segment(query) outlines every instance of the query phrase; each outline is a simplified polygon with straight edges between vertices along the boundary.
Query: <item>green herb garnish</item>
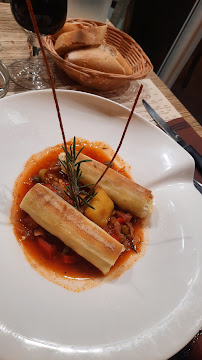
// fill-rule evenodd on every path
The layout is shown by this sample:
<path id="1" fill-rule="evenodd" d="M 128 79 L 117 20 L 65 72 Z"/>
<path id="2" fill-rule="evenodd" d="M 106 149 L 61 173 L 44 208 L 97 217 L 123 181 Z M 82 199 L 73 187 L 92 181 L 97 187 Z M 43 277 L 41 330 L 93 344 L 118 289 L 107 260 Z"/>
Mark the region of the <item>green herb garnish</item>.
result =
<path id="1" fill-rule="evenodd" d="M 80 185 L 80 180 L 82 177 L 82 172 L 80 168 L 81 163 L 85 162 L 89 162 L 92 160 L 85 160 L 77 161 L 78 157 L 82 150 L 83 150 L 84 146 L 76 153 L 76 139 L 74 136 L 73 140 L 73 144 L 70 148 L 69 151 L 62 147 L 66 155 L 66 160 L 59 160 L 65 169 L 67 173 L 69 178 L 70 186 L 65 186 L 66 189 L 65 194 L 73 201 L 73 205 L 79 210 L 80 210 L 82 206 L 87 206 L 94 209 L 90 204 L 90 202 L 96 194 L 94 189 L 88 193 L 85 190 L 85 188 L 93 185 L 94 184 Z"/>

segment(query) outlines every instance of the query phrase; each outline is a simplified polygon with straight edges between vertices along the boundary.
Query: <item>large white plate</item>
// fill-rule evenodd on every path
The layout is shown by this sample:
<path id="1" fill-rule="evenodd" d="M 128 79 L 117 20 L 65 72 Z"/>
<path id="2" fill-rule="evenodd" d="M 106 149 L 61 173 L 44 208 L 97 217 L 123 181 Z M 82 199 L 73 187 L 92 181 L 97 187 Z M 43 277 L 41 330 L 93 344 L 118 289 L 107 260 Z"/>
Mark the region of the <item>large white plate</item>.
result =
<path id="1" fill-rule="evenodd" d="M 119 155 L 132 165 L 132 175 L 137 182 L 152 189 L 155 201 L 154 209 L 149 230 L 149 245 L 145 256 L 138 261 L 131 269 L 118 279 L 87 291 L 79 293 L 70 292 L 48 281 L 32 269 L 25 259 L 8 222 L 13 184 L 27 159 L 34 153 L 62 141 L 51 91 L 30 92 L 6 98 L 0 101 L 0 214 L 0 238 L 1 242 L 0 261 L 0 360 L 65 359 L 123 359 L 150 360 L 166 359 L 178 351 L 195 335 L 202 323 L 202 244 L 201 240 L 202 228 L 202 198 L 192 184 L 194 164 L 190 156 L 160 130 L 136 114 L 134 115 Z M 57 91 L 67 139 L 75 135 L 91 140 L 105 141 L 115 149 L 122 133 L 129 111 L 125 108 L 105 99 L 79 92 Z"/>

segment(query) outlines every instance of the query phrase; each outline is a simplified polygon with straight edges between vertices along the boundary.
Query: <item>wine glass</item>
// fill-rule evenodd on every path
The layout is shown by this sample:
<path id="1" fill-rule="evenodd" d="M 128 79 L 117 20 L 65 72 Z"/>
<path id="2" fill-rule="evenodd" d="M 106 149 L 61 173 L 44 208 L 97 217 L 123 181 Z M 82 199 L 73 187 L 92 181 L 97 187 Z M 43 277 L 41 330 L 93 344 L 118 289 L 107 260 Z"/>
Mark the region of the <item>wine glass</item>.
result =
<path id="1" fill-rule="evenodd" d="M 11 10 L 18 24 L 30 33 L 28 37 L 28 43 L 30 51 L 30 57 L 26 60 L 20 60 L 16 61 L 9 66 L 9 71 L 11 79 L 17 84 L 25 88 L 38 90 L 39 89 L 43 89 L 49 87 L 49 79 L 45 65 L 40 60 L 40 53 L 41 51 L 36 34 L 35 34 L 32 22 L 27 5 L 26 0 L 10 0 Z M 45 35 L 52 35 L 59 31 L 63 26 L 66 20 L 67 12 L 67 0 L 31 0 L 32 5 L 40 34 Z"/>

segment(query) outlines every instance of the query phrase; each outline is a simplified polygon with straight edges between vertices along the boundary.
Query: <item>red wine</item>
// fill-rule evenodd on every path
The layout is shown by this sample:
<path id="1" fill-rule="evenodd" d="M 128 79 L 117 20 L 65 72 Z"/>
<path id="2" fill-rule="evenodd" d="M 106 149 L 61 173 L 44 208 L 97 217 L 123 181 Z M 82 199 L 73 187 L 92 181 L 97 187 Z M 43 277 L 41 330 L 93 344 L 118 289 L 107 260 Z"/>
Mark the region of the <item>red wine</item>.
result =
<path id="1" fill-rule="evenodd" d="M 60 30 L 64 24 L 66 20 L 67 10 L 67 0 L 31 0 L 33 8 L 37 23 L 40 33 L 44 35 L 53 34 Z M 24 28 L 30 31 L 34 32 L 34 29 L 32 23 L 27 6 L 26 0 L 11 0 L 11 9 L 17 23 Z"/>

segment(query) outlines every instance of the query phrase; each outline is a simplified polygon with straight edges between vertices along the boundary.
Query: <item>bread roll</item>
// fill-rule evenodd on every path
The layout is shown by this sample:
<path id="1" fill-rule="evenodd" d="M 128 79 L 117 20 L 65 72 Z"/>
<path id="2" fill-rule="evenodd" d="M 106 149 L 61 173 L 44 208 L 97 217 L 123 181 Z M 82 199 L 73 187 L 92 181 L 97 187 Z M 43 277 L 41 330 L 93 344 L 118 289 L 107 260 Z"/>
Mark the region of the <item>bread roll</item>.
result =
<path id="1" fill-rule="evenodd" d="M 68 52 L 72 50 L 76 49 L 90 45 L 100 45 L 103 41 L 107 28 L 106 24 L 101 26 L 94 27 L 88 28 L 75 30 L 73 31 L 69 31 L 62 34 L 57 38 L 55 45 L 55 51 L 61 56 L 65 55 Z"/>
<path id="2" fill-rule="evenodd" d="M 82 30 L 86 29 L 90 27 L 90 25 L 85 24 L 78 22 L 70 23 L 66 22 L 68 23 L 65 23 L 61 30 L 55 34 L 51 36 L 54 37 L 52 38 L 56 40 L 61 34 L 62 34 L 66 32 L 69 32 L 78 30 L 82 29 Z"/>
<path id="3" fill-rule="evenodd" d="M 102 45 L 98 47 L 92 47 L 73 51 L 67 54 L 65 57 L 68 61 L 76 65 L 91 69 L 108 73 L 120 74 L 125 75 L 132 74 L 132 69 L 123 57 L 116 48 L 110 45 Z"/>
<path id="4" fill-rule="evenodd" d="M 151 191 L 143 187 L 110 168 L 109 169 L 104 176 L 99 183 L 99 184 L 105 191 L 112 201 L 122 209 L 128 211 L 137 216 L 141 218 L 145 217 L 152 212 L 153 206 L 153 196 Z M 80 168 L 82 172 L 82 176 L 81 181 L 84 184 L 96 183 L 99 178 L 106 168 L 107 166 L 85 155 L 80 153 L 77 160 L 79 161 L 84 160 L 92 160 L 88 162 L 82 162 Z M 62 161 L 66 160 L 65 153 L 61 153 L 58 158 Z"/>
<path id="5" fill-rule="evenodd" d="M 99 47 L 95 47 L 93 48 L 89 48 L 77 50 L 71 51 L 73 52 L 68 53 L 65 59 L 74 64 L 83 67 L 103 72 L 109 73 L 120 74 L 124 75 L 124 73 L 125 73 L 123 68 L 114 56 L 109 53 L 104 51 Z"/>
<path id="6" fill-rule="evenodd" d="M 101 49 L 107 53 L 108 53 L 115 57 L 116 59 L 123 68 L 124 70 L 125 75 L 129 75 L 133 73 L 133 72 L 130 66 L 125 59 L 118 50 L 114 46 L 107 44 L 103 44 L 100 46 L 100 50 Z"/>
<path id="7" fill-rule="evenodd" d="M 20 205 L 20 208 L 29 214 L 34 221 L 50 233 L 57 237 L 76 252 L 90 262 L 105 274 L 107 274 L 112 266 L 116 261 L 119 256 L 125 249 L 123 245 L 116 240 L 101 228 L 86 217 L 75 208 L 68 203 L 59 196 L 46 187 L 40 184 L 35 184 L 24 197 Z"/>

